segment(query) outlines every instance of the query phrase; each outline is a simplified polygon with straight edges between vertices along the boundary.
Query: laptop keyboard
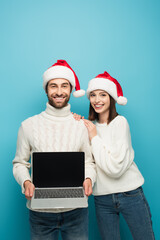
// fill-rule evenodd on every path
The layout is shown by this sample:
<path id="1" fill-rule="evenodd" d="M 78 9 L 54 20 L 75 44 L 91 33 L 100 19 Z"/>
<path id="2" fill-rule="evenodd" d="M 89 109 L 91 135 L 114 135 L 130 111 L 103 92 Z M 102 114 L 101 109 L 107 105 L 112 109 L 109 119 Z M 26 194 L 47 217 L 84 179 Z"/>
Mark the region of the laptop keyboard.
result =
<path id="1" fill-rule="evenodd" d="M 82 198 L 84 197 L 83 190 L 82 188 L 77 188 L 79 189 L 35 189 L 35 198 Z"/>

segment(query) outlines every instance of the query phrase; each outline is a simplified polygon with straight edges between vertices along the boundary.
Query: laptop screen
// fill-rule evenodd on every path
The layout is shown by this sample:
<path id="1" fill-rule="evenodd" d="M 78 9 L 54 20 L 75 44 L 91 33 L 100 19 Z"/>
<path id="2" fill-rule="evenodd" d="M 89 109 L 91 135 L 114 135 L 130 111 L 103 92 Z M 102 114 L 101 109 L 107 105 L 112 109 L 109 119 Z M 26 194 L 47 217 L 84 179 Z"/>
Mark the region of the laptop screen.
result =
<path id="1" fill-rule="evenodd" d="M 39 188 L 66 187 L 78 187 L 83 185 L 84 177 L 84 152 L 34 152 L 32 158 L 32 177 L 34 185 Z"/>

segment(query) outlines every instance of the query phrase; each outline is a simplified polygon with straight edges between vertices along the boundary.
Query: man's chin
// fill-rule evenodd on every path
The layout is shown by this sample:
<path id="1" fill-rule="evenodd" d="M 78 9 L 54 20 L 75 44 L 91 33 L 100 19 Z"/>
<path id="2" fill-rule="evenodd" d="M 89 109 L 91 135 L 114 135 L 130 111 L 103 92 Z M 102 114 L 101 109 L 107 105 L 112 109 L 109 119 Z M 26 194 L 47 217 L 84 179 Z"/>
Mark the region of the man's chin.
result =
<path id="1" fill-rule="evenodd" d="M 52 102 L 54 101 L 49 101 L 49 104 L 55 108 L 60 109 L 64 107 L 68 104 L 68 100 L 66 103 L 66 101 L 62 103 L 63 102 L 58 103 Z"/>

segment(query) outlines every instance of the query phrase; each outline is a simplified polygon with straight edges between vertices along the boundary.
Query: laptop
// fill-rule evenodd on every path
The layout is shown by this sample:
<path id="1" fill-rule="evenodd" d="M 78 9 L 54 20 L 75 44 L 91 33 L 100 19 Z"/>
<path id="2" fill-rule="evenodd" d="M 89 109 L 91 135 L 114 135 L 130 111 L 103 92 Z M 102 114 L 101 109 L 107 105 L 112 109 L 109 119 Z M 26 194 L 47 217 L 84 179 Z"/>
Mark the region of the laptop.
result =
<path id="1" fill-rule="evenodd" d="M 32 155 L 32 181 L 35 187 L 34 195 L 31 200 L 31 209 L 42 209 L 65 208 L 80 208 L 87 207 L 88 203 L 86 195 L 84 194 L 83 183 L 85 176 L 85 157 L 84 152 L 34 152 Z"/>

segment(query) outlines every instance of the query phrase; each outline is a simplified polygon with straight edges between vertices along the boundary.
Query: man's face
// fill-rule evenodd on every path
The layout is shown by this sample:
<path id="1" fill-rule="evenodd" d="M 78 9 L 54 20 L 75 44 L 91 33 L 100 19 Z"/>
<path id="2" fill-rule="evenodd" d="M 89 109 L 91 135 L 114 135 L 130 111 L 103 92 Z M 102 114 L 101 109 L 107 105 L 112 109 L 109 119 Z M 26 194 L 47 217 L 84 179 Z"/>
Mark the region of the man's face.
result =
<path id="1" fill-rule="evenodd" d="M 70 98 L 71 88 L 69 81 L 65 79 L 57 78 L 58 79 L 53 79 L 48 82 L 47 90 L 47 94 L 49 102 L 49 104 L 56 108 L 62 108 L 66 106 Z"/>

